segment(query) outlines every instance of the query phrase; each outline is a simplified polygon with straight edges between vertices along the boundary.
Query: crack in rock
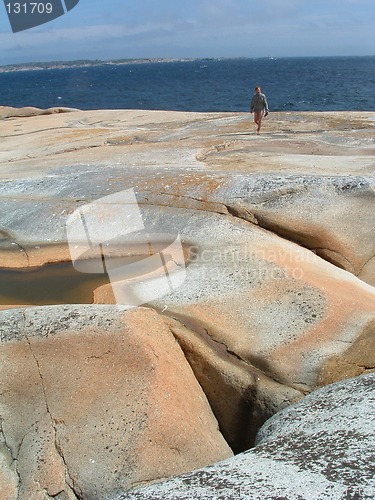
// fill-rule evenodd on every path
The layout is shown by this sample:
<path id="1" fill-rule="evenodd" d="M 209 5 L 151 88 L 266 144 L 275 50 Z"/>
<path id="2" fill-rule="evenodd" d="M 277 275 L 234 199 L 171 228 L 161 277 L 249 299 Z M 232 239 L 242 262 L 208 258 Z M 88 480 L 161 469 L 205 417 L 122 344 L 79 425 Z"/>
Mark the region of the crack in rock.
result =
<path id="1" fill-rule="evenodd" d="M 112 353 L 111 350 L 107 350 L 107 351 L 103 353 L 100 355 L 94 355 L 90 356 L 87 358 L 88 360 L 93 359 L 101 359 L 105 356 Z"/>
<path id="2" fill-rule="evenodd" d="M 0 229 L 0 243 L 3 242 L 10 243 L 10 244 L 18 247 L 23 253 L 26 257 L 28 266 L 30 265 L 30 261 L 28 253 L 24 246 L 23 246 L 18 242 L 16 241 L 15 236 L 10 233 L 9 232 L 2 229 Z"/>
<path id="3" fill-rule="evenodd" d="M 226 351 L 229 355 L 233 356 L 242 362 L 249 366 L 253 366 L 251 364 L 236 353 L 229 348 L 225 343 L 214 338 L 209 332 L 207 328 L 203 328 L 203 329 L 206 334 L 213 342 L 222 346 L 226 349 Z M 182 324 L 184 323 L 179 322 Z M 185 326 L 186 328 L 186 325 L 182 325 Z"/>
<path id="4" fill-rule="evenodd" d="M 363 264 L 359 270 L 357 276 L 359 276 L 367 265 L 373 260 L 375 260 L 375 255 L 373 256 L 372 256 L 365 262 Z"/>
<path id="5" fill-rule="evenodd" d="M 63 451 L 59 443 L 57 435 L 57 424 L 62 422 L 54 419 L 49 407 L 48 402 L 46 390 L 42 373 L 41 367 L 38 359 L 32 347 L 32 344 L 26 332 L 25 333 L 25 338 L 27 342 L 32 356 L 35 362 L 39 375 L 41 383 L 41 386 L 44 398 L 44 402 L 47 413 L 50 419 L 54 435 L 54 445 L 58 455 L 60 458 L 63 465 L 65 471 L 66 485 L 69 489 L 69 493 L 74 495 L 75 498 L 82 498 L 82 495 L 78 492 L 76 487 L 74 481 L 69 472 L 68 464 L 66 462 Z M 26 321 L 25 314 L 23 310 L 23 316 Z M 25 435 L 23 439 L 27 436 Z"/>
<path id="6" fill-rule="evenodd" d="M 284 240 L 292 243 L 313 253 L 329 264 L 330 264 L 337 268 L 345 270 L 358 277 L 364 268 L 375 256 L 371 257 L 362 266 L 356 273 L 354 266 L 350 260 L 339 252 L 328 248 L 310 247 L 303 244 L 295 237 L 293 239 L 292 235 L 287 235 L 283 232 L 283 228 L 270 223 L 271 224 L 266 223 L 246 208 L 241 206 L 236 206 L 226 205 L 228 212 L 233 216 L 242 220 L 249 222 L 258 226 L 264 230 Z M 332 253 L 332 258 L 327 258 L 329 257 L 323 253 L 328 252 Z M 333 255 L 338 255 L 337 259 L 333 259 Z M 346 265 L 341 264 L 340 260 L 345 262 Z"/>
<path id="7" fill-rule="evenodd" d="M 245 364 L 249 368 L 250 368 L 264 376 L 270 380 L 278 384 L 295 390 L 303 394 L 307 393 L 308 391 L 306 384 L 302 383 L 295 386 L 286 384 L 284 381 L 279 380 L 270 373 L 263 371 L 255 365 L 244 359 L 239 355 L 228 347 L 225 343 L 214 338 L 207 328 L 202 325 L 202 329 L 196 328 L 186 324 L 172 312 L 171 313 L 167 313 L 155 308 L 156 312 L 162 316 L 174 320 L 178 324 L 196 334 L 202 339 L 206 341 L 208 345 L 210 342 L 223 347 L 228 355 Z M 169 325 L 169 330 L 178 342 L 178 335 L 173 331 L 173 327 Z M 301 386 L 306 387 L 304 391 Z M 204 336 L 201 334 L 204 332 Z"/>
<path id="8" fill-rule="evenodd" d="M 17 458 L 13 454 L 11 446 L 8 444 L 6 434 L 3 425 L 4 420 L 0 415 L 0 446 L 2 449 L 2 453 L 4 456 L 10 470 L 15 473 L 15 475 L 17 478 L 17 488 L 19 489 L 21 482 L 21 477 L 18 468 L 18 462 Z"/>
<path id="9" fill-rule="evenodd" d="M 250 211 L 250 210 L 243 206 L 237 206 L 225 205 L 229 214 L 236 218 L 238 218 L 245 221 L 255 225 L 259 225 L 259 221 L 255 214 Z"/>
<path id="10" fill-rule="evenodd" d="M 337 250 L 330 249 L 330 248 L 317 247 L 312 249 L 320 257 L 327 262 L 337 267 L 345 270 L 349 270 L 353 274 L 358 275 L 360 271 L 356 273 L 354 266 L 350 260 L 347 257 L 343 255 Z M 340 260 L 345 262 L 346 264 L 340 264 Z M 329 256 L 327 255 L 328 251 L 331 255 Z M 336 255 L 339 258 L 335 258 Z"/>
<path id="11" fill-rule="evenodd" d="M 298 386 L 285 384 L 285 382 L 276 378 L 276 377 L 269 372 L 263 371 L 255 365 L 244 359 L 239 355 L 228 347 L 225 343 L 217 340 L 210 333 L 207 328 L 202 328 L 211 341 L 224 347 L 229 355 L 234 357 L 243 363 L 248 367 L 253 369 L 253 370 L 257 371 L 269 379 L 277 383 L 289 388 L 297 390 L 303 392 L 301 389 L 301 385 L 305 387 L 307 385 L 303 383 Z M 183 324 L 181 321 L 177 320 L 180 324 L 190 329 L 190 328 Z M 193 329 L 198 335 L 200 333 Z"/>
<path id="12" fill-rule="evenodd" d="M 205 211 L 211 213 L 216 213 L 220 215 L 227 215 L 228 213 L 227 206 L 223 203 L 219 202 L 211 201 L 207 199 L 199 198 L 187 195 L 179 194 L 168 193 L 163 191 L 159 191 L 158 195 L 167 197 L 176 200 L 176 198 L 190 200 L 196 203 L 191 209 L 196 210 Z M 149 199 L 145 197 L 145 202 L 139 201 L 139 205 L 153 206 L 157 207 L 178 208 L 185 208 L 185 206 L 179 207 L 178 204 L 171 205 L 166 203 L 149 201 Z"/>

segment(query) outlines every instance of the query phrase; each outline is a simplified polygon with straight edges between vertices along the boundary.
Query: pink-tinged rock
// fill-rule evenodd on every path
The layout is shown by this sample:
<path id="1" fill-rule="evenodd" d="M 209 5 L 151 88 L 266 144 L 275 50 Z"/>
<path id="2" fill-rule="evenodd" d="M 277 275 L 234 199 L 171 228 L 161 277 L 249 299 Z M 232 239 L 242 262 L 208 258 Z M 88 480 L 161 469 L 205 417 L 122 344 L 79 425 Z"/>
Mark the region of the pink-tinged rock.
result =
<path id="1" fill-rule="evenodd" d="M 239 226 L 243 245 L 236 248 L 233 239 L 226 247 L 213 247 L 209 252 L 203 248 L 187 270 L 187 277 L 183 287 L 158 302 L 160 308 L 164 308 L 166 314 L 177 319 L 190 329 L 211 338 L 251 367 L 255 367 L 271 378 L 290 387 L 307 392 L 325 384 L 363 373 L 367 370 L 375 368 L 374 334 L 375 314 L 375 289 L 349 273 L 334 266 L 307 250 L 255 227 L 248 227 L 246 231 Z"/>
<path id="2" fill-rule="evenodd" d="M 6 444 L 8 465 L 3 463 L 1 480 L 14 491 L 16 478 L 18 499 L 43 498 L 45 493 L 52 497 L 64 492 L 67 498 L 104 498 L 110 493 L 198 468 L 231 456 L 232 452 L 221 435 L 207 400 L 181 350 L 166 325 L 154 310 L 140 309 L 125 312 L 109 306 L 57 306 L 0 312 L 1 394 L 2 433 Z"/>

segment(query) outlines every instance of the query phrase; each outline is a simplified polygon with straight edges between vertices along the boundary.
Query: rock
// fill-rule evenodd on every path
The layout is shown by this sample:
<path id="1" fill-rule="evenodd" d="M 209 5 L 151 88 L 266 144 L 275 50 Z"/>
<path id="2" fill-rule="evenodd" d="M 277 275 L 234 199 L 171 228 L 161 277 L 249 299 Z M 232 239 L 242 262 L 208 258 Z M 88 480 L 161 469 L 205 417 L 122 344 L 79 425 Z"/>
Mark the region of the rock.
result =
<path id="1" fill-rule="evenodd" d="M 81 204 L 133 186 L 141 203 L 196 209 L 220 213 L 230 213 L 306 246 L 330 262 L 354 274 L 370 284 L 375 285 L 374 185 L 373 164 L 373 113 L 274 113 L 268 124 L 267 140 L 248 134 L 248 115 L 228 113 L 193 113 L 122 110 L 102 110 L 40 115 L 31 121 L 21 117 L 3 120 L 5 140 L 1 153 L 2 165 L 0 176 L 7 181 L 2 187 L 0 201 L 3 216 L 0 220 L 0 228 L 15 233 L 12 241 L 24 246 L 40 243 L 47 244 L 45 235 L 36 234 L 29 238 L 27 223 L 39 228 L 38 221 L 49 222 L 48 241 L 60 244 L 64 239 L 64 226 L 67 215 Z M 3 117 L 9 112 L 21 114 L 26 110 L 1 107 Z M 13 261 L 20 259 L 20 265 L 24 265 L 24 254 L 12 254 Z M 24 140 L 21 146 L 18 136 L 21 132 Z M 44 201 L 35 207 L 34 199 Z"/>
<path id="2" fill-rule="evenodd" d="M 225 345 L 214 341 L 208 334 L 187 329 L 176 320 L 170 320 L 170 329 L 177 339 L 209 401 L 214 413 L 220 424 L 220 430 L 235 454 L 254 446 L 255 437 L 258 430 L 265 421 L 281 409 L 302 398 L 303 393 L 285 384 L 280 383 L 268 376 L 261 370 L 250 364 L 243 361 L 234 353 L 229 351 Z"/>
<path id="3" fill-rule="evenodd" d="M 161 499 L 166 500 L 229 498 L 250 498 L 256 500 L 286 498 L 291 500 L 304 499 L 338 499 L 351 498 L 370 499 L 375 497 L 374 456 L 375 374 L 368 374 L 328 386 L 309 395 L 302 401 L 278 413 L 265 424 L 259 433 L 257 446 L 253 449 L 217 464 L 155 485 L 113 496 L 111 500 Z"/>
<path id="4" fill-rule="evenodd" d="M 4 106 L 0 106 L 0 119 L 3 119 L 17 117 L 17 118 L 22 117 L 29 117 L 42 115 L 46 115 L 58 113 L 64 113 L 72 111 L 77 111 L 77 109 L 64 107 L 55 107 L 46 109 L 42 109 L 33 107 L 16 108 Z"/>
<path id="5" fill-rule="evenodd" d="M 374 337 L 375 299 L 374 289 L 349 274 L 333 268 L 311 253 L 283 241 L 265 235 L 258 239 L 257 231 L 252 231 L 253 240 L 246 246 L 244 236 L 241 252 L 236 263 L 231 265 L 221 262 L 236 254 L 232 246 L 213 251 L 209 260 L 203 263 L 204 256 L 188 274 L 183 287 L 159 301 L 159 307 L 167 307 L 166 313 L 202 335 L 210 335 L 214 341 L 224 344 L 228 350 L 278 381 L 300 390 L 312 390 L 324 383 L 324 363 L 333 357 L 341 360 L 343 372 L 337 371 L 336 377 L 357 375 L 365 369 L 375 367 L 375 356 L 374 349 L 367 340 L 368 349 L 363 347 L 366 340 Z"/>
<path id="6" fill-rule="evenodd" d="M 149 304 L 177 322 L 171 327 L 211 403 L 226 439 L 235 451 L 241 451 L 252 445 L 253 433 L 265 419 L 303 395 L 323 385 L 360 374 L 375 367 L 374 337 L 375 305 L 375 289 L 349 273 L 333 266 L 311 252 L 245 221 L 229 216 L 208 213 L 204 211 L 180 210 L 170 208 L 142 207 L 143 219 L 146 226 L 181 235 L 183 241 L 190 242 L 193 255 L 186 268 L 186 277 L 181 287 Z M 95 291 L 95 301 L 100 302 L 115 300 L 107 286 Z M 151 280 L 144 285 L 142 281 L 133 291 L 141 298 L 151 284 Z M 249 426 L 246 432 L 239 432 L 239 422 L 245 418 Z M 222 397 L 223 387 L 228 392 L 227 399 L 233 403 L 226 406 Z"/>
<path id="7" fill-rule="evenodd" d="M 375 179 L 363 177 L 315 177 L 266 175 L 261 178 L 243 179 L 239 187 L 233 191 L 234 199 L 228 199 L 227 204 L 232 205 L 234 211 L 243 210 L 253 214 L 259 225 L 281 236 L 292 240 L 312 250 L 326 260 L 354 274 L 370 284 L 375 286 L 375 212 L 370 208 L 375 206 Z M 239 189 L 244 193 L 239 197 Z"/>
<path id="8" fill-rule="evenodd" d="M 322 385 L 359 374 L 375 366 L 374 346 L 375 289 L 353 275 L 370 277 L 374 244 L 374 180 L 372 166 L 373 142 L 373 114 L 273 114 L 267 139 L 250 136 L 247 131 L 247 115 L 226 113 L 174 113 L 118 110 L 83 112 L 38 117 L 38 126 L 48 128 L 48 135 L 40 133 L 35 141 L 35 125 L 24 119 L 16 122 L 30 139 L 29 158 L 20 159 L 14 152 L 11 133 L 4 151 L 8 165 L 17 165 L 8 178 L 6 166 L 2 171 L 6 181 L 0 187 L 0 222 L 3 265 L 24 267 L 69 260 L 66 230 L 67 217 L 77 208 L 123 190 L 134 189 L 146 230 L 151 234 L 164 233 L 179 235 L 191 255 L 187 257 L 186 278 L 182 286 L 149 305 L 177 322 L 175 333 L 210 401 L 228 442 L 237 452 L 253 444 L 255 429 L 275 412 Z M 94 291 L 94 302 L 99 303 L 117 302 L 112 290 L 107 286 Z M 147 303 L 150 280 L 137 285 L 136 294 Z M 244 414 L 251 423 L 249 433 L 238 432 L 238 424 Z M 226 407 L 220 396 L 220 387 L 224 387 L 234 403 Z M 355 175 L 348 175 L 341 163 L 349 156 Z M 354 126 L 358 129 L 355 160 L 351 141 Z M 127 234 L 119 244 L 133 244 L 132 235 Z M 18 168 L 27 173 L 26 178 L 14 179 Z M 281 170 L 274 167 L 277 159 L 283 164 Z M 322 125 L 331 127 L 328 135 Z"/>
<path id="9" fill-rule="evenodd" d="M 0 154 L 0 258 L 2 267 L 30 268 L 71 259 L 67 240 L 67 222 L 75 210 L 133 189 L 146 233 L 157 239 L 162 233 L 181 237 L 183 259 L 175 259 L 173 254 L 153 278 L 140 276 L 131 285 L 137 305 L 146 303 L 160 314 L 154 316 L 156 327 L 172 331 L 205 392 L 227 442 L 237 453 L 253 445 L 257 428 L 272 415 L 324 385 L 375 370 L 374 342 L 375 327 L 374 253 L 374 113 L 272 113 L 260 137 L 249 132 L 250 118 L 246 113 L 176 113 L 144 110 L 74 111 L 33 117 L 11 117 L 2 119 L 3 140 Z M 118 302 L 120 284 L 92 290 L 95 303 Z M 183 285 L 162 289 L 160 272 L 171 279 L 171 268 L 186 271 Z M 116 235 L 116 256 L 139 243 L 135 234 Z M 112 226 L 101 210 L 104 223 L 93 233 L 103 235 L 104 248 L 113 244 Z M 129 215 L 113 210 L 116 224 L 125 223 Z M 61 456 L 54 451 L 56 466 L 61 471 Z M 149 292 L 155 287 L 165 290 L 156 297 Z M 132 478 L 126 484 L 133 484 L 144 479 Z M 39 316 L 49 309 L 37 309 Z M 72 335 L 76 343 L 82 335 Z"/>
<path id="10" fill-rule="evenodd" d="M 46 308 L 20 309 L 0 312 L 1 347 L 0 354 L 2 369 L 0 400 L 2 420 L 1 472 L 0 483 L 4 492 L 10 491 L 9 498 L 36 499 L 66 494 L 65 498 L 106 498 L 117 491 L 189 471 L 231 456 L 232 452 L 221 435 L 206 398 L 168 327 L 154 311 L 140 308 L 132 311 L 123 311 L 110 306 L 51 306 Z"/>

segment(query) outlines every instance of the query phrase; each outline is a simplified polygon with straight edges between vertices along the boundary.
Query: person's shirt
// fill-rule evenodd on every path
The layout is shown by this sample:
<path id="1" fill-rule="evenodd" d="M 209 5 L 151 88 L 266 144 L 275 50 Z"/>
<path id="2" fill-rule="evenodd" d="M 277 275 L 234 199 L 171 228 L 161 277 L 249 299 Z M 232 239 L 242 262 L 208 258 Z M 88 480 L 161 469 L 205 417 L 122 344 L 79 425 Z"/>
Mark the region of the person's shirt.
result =
<path id="1" fill-rule="evenodd" d="M 268 105 L 267 100 L 265 94 L 261 93 L 255 93 L 252 98 L 250 107 L 250 111 L 259 112 L 263 111 L 264 110 L 268 112 Z"/>

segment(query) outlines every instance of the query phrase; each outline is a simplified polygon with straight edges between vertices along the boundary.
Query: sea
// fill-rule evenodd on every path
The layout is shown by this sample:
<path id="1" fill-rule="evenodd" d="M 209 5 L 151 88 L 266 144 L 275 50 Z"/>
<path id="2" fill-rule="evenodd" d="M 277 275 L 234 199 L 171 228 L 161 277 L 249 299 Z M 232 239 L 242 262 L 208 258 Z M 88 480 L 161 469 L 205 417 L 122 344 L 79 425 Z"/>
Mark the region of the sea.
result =
<path id="1" fill-rule="evenodd" d="M 270 111 L 375 111 L 375 56 L 358 57 L 258 58 L 174 60 L 123 62 L 101 62 L 89 64 L 56 65 L 43 69 L 27 68 L 14 70 L 0 68 L 0 105 L 16 107 L 33 106 L 40 108 L 59 107 L 79 108 L 83 110 L 102 109 L 128 109 L 169 110 L 208 112 L 243 112 L 249 110 L 249 103 L 255 87 L 259 85 L 267 97 Z"/>

